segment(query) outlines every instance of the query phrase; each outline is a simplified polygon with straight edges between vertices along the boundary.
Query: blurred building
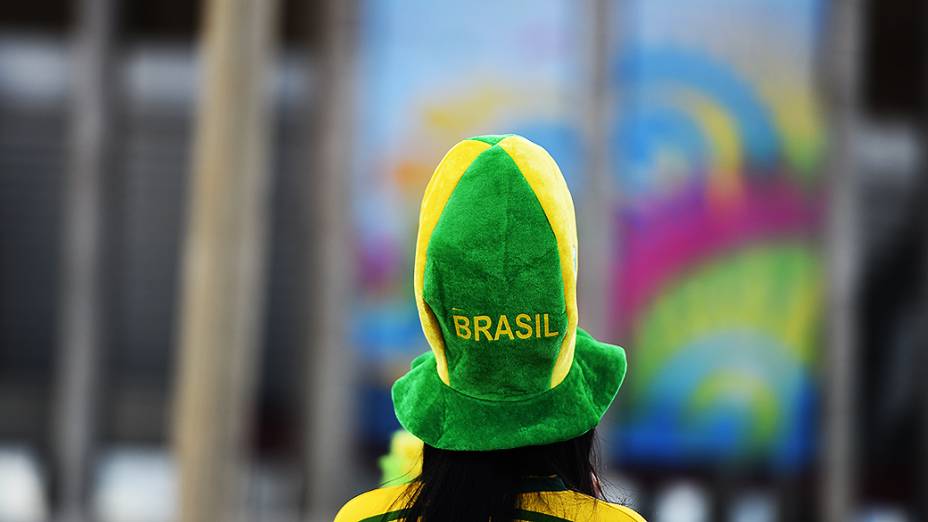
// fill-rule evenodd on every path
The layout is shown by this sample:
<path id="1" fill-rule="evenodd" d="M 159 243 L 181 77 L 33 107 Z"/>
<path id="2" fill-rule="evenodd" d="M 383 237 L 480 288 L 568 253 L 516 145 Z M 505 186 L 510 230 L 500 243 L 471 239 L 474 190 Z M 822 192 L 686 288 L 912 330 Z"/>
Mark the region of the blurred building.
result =
<path id="1" fill-rule="evenodd" d="M 928 179 L 924 153 L 927 10 L 918 0 L 857 2 L 856 53 L 849 57 L 854 99 L 836 101 L 835 64 L 846 57 L 828 42 L 853 29 L 834 24 L 836 12 L 850 4 L 825 0 L 569 1 L 470 3 L 369 0 L 353 2 L 348 23 L 328 26 L 318 14 L 325 3 L 288 1 L 281 4 L 270 90 L 273 123 L 272 170 L 261 336 L 247 498 L 254 519 L 289 520 L 325 512 L 378 481 L 377 457 L 386 452 L 395 422 L 388 388 L 425 345 L 412 299 L 411 266 L 419 199 L 431 170 L 451 144 L 469 135 L 514 131 L 544 145 L 558 161 L 575 196 L 581 236 L 581 317 L 590 331 L 629 350 L 630 374 L 604 430 L 603 451 L 616 498 L 626 498 L 651 520 L 821 520 L 826 499 L 829 381 L 829 283 L 835 267 L 829 207 L 837 182 L 854 186 L 848 222 L 853 230 L 852 367 L 849 421 L 854 520 L 928 520 L 928 388 L 919 373 L 926 365 Z M 87 503 L 101 521 L 174 520 L 178 468 L 171 451 L 182 258 L 202 64 L 198 46 L 204 8 L 200 2 L 113 2 L 113 38 L 109 46 L 107 141 L 100 212 L 104 218 L 98 255 L 103 273 L 95 407 L 91 408 Z M 77 84 L 74 35 L 80 31 L 82 2 L 36 1 L 0 6 L 0 472 L 0 520 L 46 520 L 59 510 L 61 457 L 56 436 L 61 367 L 62 266 Z M 352 415 L 333 429 L 347 441 L 337 495 L 314 507 L 312 458 L 321 428 L 313 417 L 306 323 L 320 314 L 310 275 L 314 254 L 330 245 L 310 241 L 319 216 L 309 204 L 316 176 L 330 176 L 345 187 L 341 206 L 350 220 L 343 265 L 346 317 L 342 350 L 353 376 L 339 396 Z M 344 172 L 315 172 L 314 146 L 327 130 L 318 116 L 331 59 L 325 38 L 333 32 L 350 40 L 349 92 L 336 108 L 347 115 Z"/>

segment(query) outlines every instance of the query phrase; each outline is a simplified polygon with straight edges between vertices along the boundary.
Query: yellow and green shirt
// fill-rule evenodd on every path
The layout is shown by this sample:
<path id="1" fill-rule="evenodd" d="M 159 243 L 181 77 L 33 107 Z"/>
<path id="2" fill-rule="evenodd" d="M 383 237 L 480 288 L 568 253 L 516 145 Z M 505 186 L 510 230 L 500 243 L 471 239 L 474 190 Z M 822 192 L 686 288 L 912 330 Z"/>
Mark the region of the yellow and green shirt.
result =
<path id="1" fill-rule="evenodd" d="M 567 489 L 559 479 L 539 479 L 526 488 L 516 520 L 528 522 L 645 522 L 644 518 L 634 511 L 624 506 L 610 503 Z M 377 489 L 361 494 L 347 503 L 335 517 L 335 522 L 385 522 L 398 520 L 405 513 L 400 499 L 408 486 L 408 484 Z"/>

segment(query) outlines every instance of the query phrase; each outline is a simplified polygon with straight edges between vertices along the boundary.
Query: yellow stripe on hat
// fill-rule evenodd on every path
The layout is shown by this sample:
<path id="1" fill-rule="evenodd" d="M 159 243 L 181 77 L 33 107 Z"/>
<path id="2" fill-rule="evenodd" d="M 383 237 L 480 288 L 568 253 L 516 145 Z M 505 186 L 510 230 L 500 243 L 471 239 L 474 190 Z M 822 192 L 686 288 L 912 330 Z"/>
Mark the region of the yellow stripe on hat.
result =
<path id="1" fill-rule="evenodd" d="M 414 277 L 414 291 L 421 324 L 425 335 L 436 358 L 437 371 L 443 383 L 450 385 L 449 374 L 443 338 L 439 324 L 423 297 L 424 277 L 429 240 L 448 200 L 464 173 L 478 155 L 490 148 L 489 144 L 474 140 L 464 140 L 453 147 L 444 157 L 437 167 L 426 188 L 420 209 L 419 224 L 416 246 Z"/>
<path id="2" fill-rule="evenodd" d="M 574 206 L 567 185 L 554 159 L 541 147 L 520 136 L 512 136 L 499 141 L 498 146 L 505 150 L 514 161 L 535 194 L 543 209 L 556 238 L 564 287 L 564 295 L 568 322 L 567 330 L 552 372 L 551 381 L 552 388 L 561 383 L 567 375 L 573 362 L 578 316 L 576 298 L 577 266 L 577 235 Z"/>

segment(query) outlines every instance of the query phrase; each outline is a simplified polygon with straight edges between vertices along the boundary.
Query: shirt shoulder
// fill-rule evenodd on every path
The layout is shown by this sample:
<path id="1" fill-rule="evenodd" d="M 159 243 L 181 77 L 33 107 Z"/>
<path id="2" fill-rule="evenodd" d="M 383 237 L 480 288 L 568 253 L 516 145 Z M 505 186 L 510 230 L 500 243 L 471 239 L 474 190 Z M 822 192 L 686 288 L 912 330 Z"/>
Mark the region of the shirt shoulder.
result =
<path id="1" fill-rule="evenodd" d="M 591 522 L 646 522 L 642 516 L 629 507 L 604 501 L 573 491 L 560 491 L 556 492 L 545 492 L 535 495 L 530 495 L 523 500 L 523 507 L 529 510 L 565 520 Z"/>
<path id="2" fill-rule="evenodd" d="M 610 503 L 603 501 L 598 501 L 599 508 L 608 513 L 606 518 L 598 519 L 596 520 L 605 520 L 621 522 L 646 522 L 644 518 L 639 514 L 637 512 L 626 506 Z"/>
<path id="3" fill-rule="evenodd" d="M 355 497 L 343 506 L 335 516 L 334 522 L 359 522 L 372 517 L 377 517 L 388 512 L 401 510 L 405 506 L 399 505 L 398 501 L 407 488 L 406 484 L 397 486 L 385 487 L 363 493 Z"/>

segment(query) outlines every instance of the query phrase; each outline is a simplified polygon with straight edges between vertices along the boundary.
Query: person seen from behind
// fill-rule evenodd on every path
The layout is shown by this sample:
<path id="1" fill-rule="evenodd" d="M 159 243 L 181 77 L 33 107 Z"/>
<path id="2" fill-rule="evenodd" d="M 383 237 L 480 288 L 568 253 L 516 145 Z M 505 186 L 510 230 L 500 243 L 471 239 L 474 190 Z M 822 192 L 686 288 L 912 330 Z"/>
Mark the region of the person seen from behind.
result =
<path id="1" fill-rule="evenodd" d="M 379 488 L 354 498 L 337 513 L 336 522 L 400 521 L 405 522 L 597 521 L 644 522 L 643 518 L 628 507 L 608 502 L 602 494 L 594 459 L 595 430 L 623 382 L 627 364 L 623 348 L 598 341 L 577 326 L 577 236 L 573 201 L 557 164 L 543 148 L 518 135 L 494 135 L 470 138 L 455 145 L 438 165 L 426 189 L 421 206 L 414 269 L 415 297 L 422 327 L 431 350 L 413 360 L 410 371 L 396 382 L 391 390 L 396 416 L 404 428 L 423 441 L 421 474 L 407 484 Z"/>

